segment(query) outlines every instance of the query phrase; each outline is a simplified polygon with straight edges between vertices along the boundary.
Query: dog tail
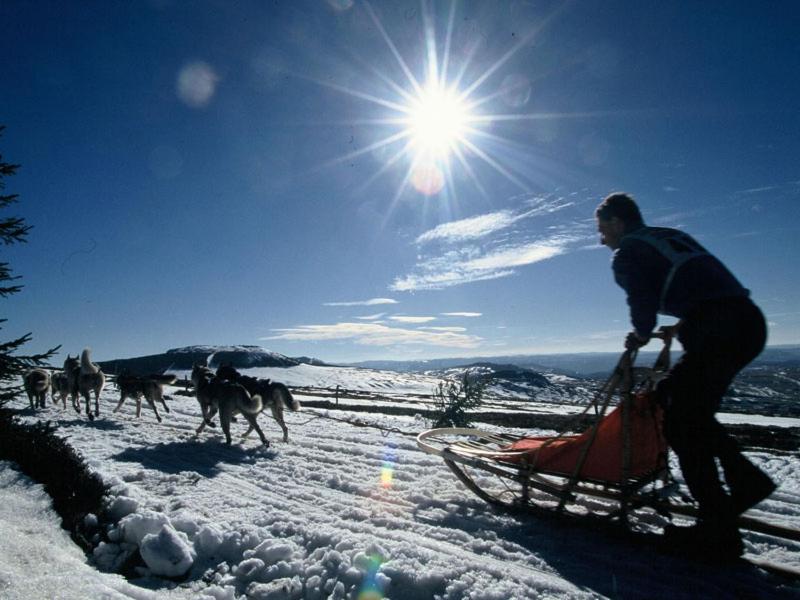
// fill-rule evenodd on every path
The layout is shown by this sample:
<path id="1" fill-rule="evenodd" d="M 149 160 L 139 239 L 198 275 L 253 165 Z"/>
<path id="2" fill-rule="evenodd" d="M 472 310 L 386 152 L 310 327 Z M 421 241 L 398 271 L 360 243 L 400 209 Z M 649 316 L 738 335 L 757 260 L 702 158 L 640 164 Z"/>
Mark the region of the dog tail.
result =
<path id="1" fill-rule="evenodd" d="M 173 374 L 157 374 L 148 376 L 148 379 L 151 379 L 159 383 L 166 384 L 173 384 L 177 380 L 177 376 Z"/>
<path id="2" fill-rule="evenodd" d="M 258 394 L 251 396 L 242 387 L 242 400 L 240 404 L 240 409 L 244 412 L 252 415 L 256 415 L 261 412 L 263 405 L 262 397 Z"/>
<path id="3" fill-rule="evenodd" d="M 300 403 L 293 396 L 287 386 L 281 383 L 276 382 L 271 384 L 273 390 L 273 394 L 278 393 L 281 400 L 287 408 L 293 411 L 298 411 L 301 407 Z"/>
<path id="4" fill-rule="evenodd" d="M 98 366 L 91 362 L 90 356 L 91 348 L 85 348 L 82 352 L 80 361 L 81 369 L 81 374 L 89 374 L 96 373 L 100 370 Z"/>

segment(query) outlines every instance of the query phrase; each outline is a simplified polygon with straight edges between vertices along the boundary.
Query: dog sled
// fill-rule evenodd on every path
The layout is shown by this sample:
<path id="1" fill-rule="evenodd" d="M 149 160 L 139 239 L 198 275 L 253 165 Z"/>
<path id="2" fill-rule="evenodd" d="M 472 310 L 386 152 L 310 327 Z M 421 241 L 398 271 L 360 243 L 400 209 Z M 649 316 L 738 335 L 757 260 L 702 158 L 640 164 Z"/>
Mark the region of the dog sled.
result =
<path id="1" fill-rule="evenodd" d="M 670 366 L 671 334 L 665 332 L 657 334 L 665 343 L 651 368 L 634 367 L 637 351 L 624 351 L 612 374 L 581 413 L 573 418 L 562 433 L 550 436 L 526 437 L 469 428 L 440 428 L 424 431 L 417 436 L 418 446 L 427 453 L 441 457 L 452 472 L 469 490 L 488 503 L 508 510 L 529 512 L 535 515 L 586 521 L 630 531 L 642 531 L 677 516 L 694 518 L 698 515 L 695 506 L 680 496 L 668 468 L 668 447 L 662 432 L 662 412 L 656 401 L 654 391 L 657 382 L 665 376 Z M 800 530 L 769 523 L 743 514 L 738 522 L 741 528 L 789 540 L 800 541 Z M 581 433 L 567 433 L 581 429 L 573 425 L 588 418 L 592 424 Z"/>

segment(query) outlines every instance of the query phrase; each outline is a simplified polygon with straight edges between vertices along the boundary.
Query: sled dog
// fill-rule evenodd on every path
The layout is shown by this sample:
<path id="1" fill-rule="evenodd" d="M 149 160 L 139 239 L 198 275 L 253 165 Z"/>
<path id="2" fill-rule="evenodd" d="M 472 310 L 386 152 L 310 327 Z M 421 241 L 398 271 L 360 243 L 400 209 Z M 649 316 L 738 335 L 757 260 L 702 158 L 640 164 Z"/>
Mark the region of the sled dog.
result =
<path id="1" fill-rule="evenodd" d="M 74 408 L 80 414 L 79 401 L 79 395 L 85 399 L 87 417 L 92 420 L 99 415 L 99 396 L 105 384 L 105 376 L 101 369 L 90 360 L 90 348 L 84 348 L 79 361 L 77 357 L 68 356 L 64 363 L 64 370 L 67 375 Z M 93 415 L 90 409 L 90 394 L 93 390 L 95 397 L 95 411 Z"/>
<path id="2" fill-rule="evenodd" d="M 33 368 L 24 375 L 23 381 L 25 390 L 29 399 L 31 409 L 40 408 L 44 408 L 47 394 L 50 386 L 50 376 L 47 370 L 39 368 Z"/>
<path id="3" fill-rule="evenodd" d="M 70 393 L 69 380 L 65 372 L 61 371 L 55 371 L 51 376 L 51 396 L 53 404 L 57 405 L 59 399 L 55 396 L 58 394 L 63 404 L 63 408 L 66 409 L 66 400 Z"/>
<path id="4" fill-rule="evenodd" d="M 195 392 L 202 411 L 203 421 L 197 429 L 195 433 L 200 434 L 213 416 L 218 411 L 220 415 L 220 423 L 226 438 L 226 443 L 231 444 L 230 425 L 233 415 L 242 414 L 249 424 L 251 428 L 256 430 L 263 444 L 268 447 L 269 443 L 256 421 L 256 416 L 263 408 L 262 398 L 258 395 L 251 396 L 243 386 L 215 377 L 211 370 L 204 366 L 195 363 L 193 367 L 191 378 L 195 388 Z"/>
<path id="5" fill-rule="evenodd" d="M 300 410 L 300 404 L 292 395 L 288 388 L 283 383 L 273 382 L 269 379 L 260 379 L 240 374 L 230 363 L 219 367 L 216 373 L 219 378 L 240 384 L 251 394 L 261 396 L 264 405 L 270 407 L 273 417 L 282 429 L 284 442 L 288 442 L 288 429 L 285 423 L 283 411 L 284 406 L 293 411 Z M 252 426 L 243 436 L 247 437 L 252 430 Z"/>
<path id="6" fill-rule="evenodd" d="M 163 421 L 154 402 L 160 401 L 165 411 L 169 413 L 169 408 L 164 400 L 163 385 L 175 383 L 176 375 L 159 375 L 137 376 L 122 374 L 116 377 L 116 384 L 121 394 L 119 402 L 113 412 L 118 412 L 127 397 L 136 400 L 136 417 L 140 419 L 143 396 L 154 412 L 158 422 Z"/>

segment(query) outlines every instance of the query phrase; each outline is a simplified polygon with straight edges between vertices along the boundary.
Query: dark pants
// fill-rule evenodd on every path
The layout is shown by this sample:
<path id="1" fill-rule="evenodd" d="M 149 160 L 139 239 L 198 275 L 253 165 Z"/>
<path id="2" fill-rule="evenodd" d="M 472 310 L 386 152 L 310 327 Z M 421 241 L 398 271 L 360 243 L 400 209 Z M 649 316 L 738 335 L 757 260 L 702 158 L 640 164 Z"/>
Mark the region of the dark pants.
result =
<path id="1" fill-rule="evenodd" d="M 706 519 L 727 518 L 733 515 L 731 500 L 720 482 L 715 458 L 719 458 L 728 486 L 732 491 L 747 484 L 747 476 L 754 467 L 741 453 L 735 441 L 715 418 L 723 396 L 737 373 L 761 352 L 766 342 L 766 325 L 762 312 L 747 298 L 727 298 L 703 303 L 684 318 L 678 331 L 678 337 L 684 348 L 684 353 L 657 389 L 667 403 L 664 426 L 666 439 L 678 457 L 684 478 L 693 497 L 699 503 L 700 517 Z"/>

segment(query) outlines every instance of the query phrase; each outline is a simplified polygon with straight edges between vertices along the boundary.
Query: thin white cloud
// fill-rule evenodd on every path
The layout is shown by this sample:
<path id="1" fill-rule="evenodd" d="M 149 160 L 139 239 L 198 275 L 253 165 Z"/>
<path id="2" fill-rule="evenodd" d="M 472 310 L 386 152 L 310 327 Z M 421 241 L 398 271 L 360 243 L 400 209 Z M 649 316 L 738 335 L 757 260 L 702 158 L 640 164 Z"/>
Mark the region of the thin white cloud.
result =
<path id="1" fill-rule="evenodd" d="M 546 260 L 567 252 L 570 245 L 578 239 L 562 234 L 557 235 L 531 242 L 509 245 L 483 253 L 479 250 L 472 248 L 449 252 L 418 263 L 415 272 L 405 276 L 396 278 L 390 287 L 394 291 L 409 291 L 425 289 L 440 289 L 472 282 L 493 279 L 508 276 L 514 273 L 514 268 Z"/>
<path id="2" fill-rule="evenodd" d="M 473 318 L 482 316 L 482 313 L 478 312 L 446 312 L 441 314 L 445 316 L 464 317 Z"/>
<path id="3" fill-rule="evenodd" d="M 752 195 L 757 194 L 770 193 L 780 189 L 780 186 L 776 185 L 769 185 L 760 187 L 741 190 L 733 192 L 734 195 Z"/>
<path id="4" fill-rule="evenodd" d="M 594 219 L 579 220 L 550 218 L 553 214 L 566 208 L 579 205 L 582 201 L 569 197 L 529 197 L 514 198 L 518 207 L 442 224 L 422 234 L 414 241 L 420 246 L 437 241 L 427 253 L 421 249 L 416 264 L 408 273 L 396 276 L 388 288 L 394 292 L 441 289 L 472 282 L 491 280 L 513 275 L 517 268 L 545 260 L 578 249 L 577 243 L 589 239 L 586 233 L 595 229 Z M 532 223 L 542 217 L 550 220 L 543 223 Z"/>
<path id="5" fill-rule="evenodd" d="M 387 314 L 385 313 L 377 313 L 375 314 L 356 317 L 357 319 L 362 320 L 374 321 L 378 320 L 382 318 Z"/>
<path id="6" fill-rule="evenodd" d="M 355 323 L 343 322 L 330 325 L 307 325 L 291 328 L 274 330 L 277 335 L 261 338 L 263 340 L 317 341 L 350 340 L 357 344 L 371 346 L 410 345 L 423 345 L 470 349 L 478 347 L 483 340 L 482 338 L 453 331 L 428 331 L 421 329 L 408 329 L 373 323 Z"/>
<path id="7" fill-rule="evenodd" d="M 450 243 L 462 242 L 482 238 L 507 228 L 522 220 L 555 212 L 573 205 L 573 201 L 567 201 L 561 198 L 549 198 L 533 197 L 524 201 L 526 208 L 522 210 L 513 210 L 507 209 L 442 224 L 421 234 L 415 241 L 419 245 L 438 240 Z"/>
<path id="8" fill-rule="evenodd" d="M 426 316 L 405 316 L 399 315 L 389 317 L 389 319 L 395 321 L 403 323 L 415 324 L 426 323 L 431 321 L 436 320 L 436 317 Z"/>
<path id="9" fill-rule="evenodd" d="M 442 331 L 459 332 L 463 332 L 467 329 L 463 327 L 451 326 L 430 326 L 426 327 L 419 328 L 422 329 L 432 331 Z"/>
<path id="10" fill-rule="evenodd" d="M 445 240 L 449 242 L 463 241 L 482 237 L 511 225 L 519 218 L 514 216 L 510 210 L 504 210 L 475 217 L 444 223 L 420 235 L 416 240 L 416 244 L 423 244 L 435 240 Z"/>
<path id="11" fill-rule="evenodd" d="M 322 304 L 325 306 L 369 306 L 391 304 L 398 304 L 398 301 L 390 298 L 374 298 L 370 300 L 342 302 L 330 302 Z"/>

